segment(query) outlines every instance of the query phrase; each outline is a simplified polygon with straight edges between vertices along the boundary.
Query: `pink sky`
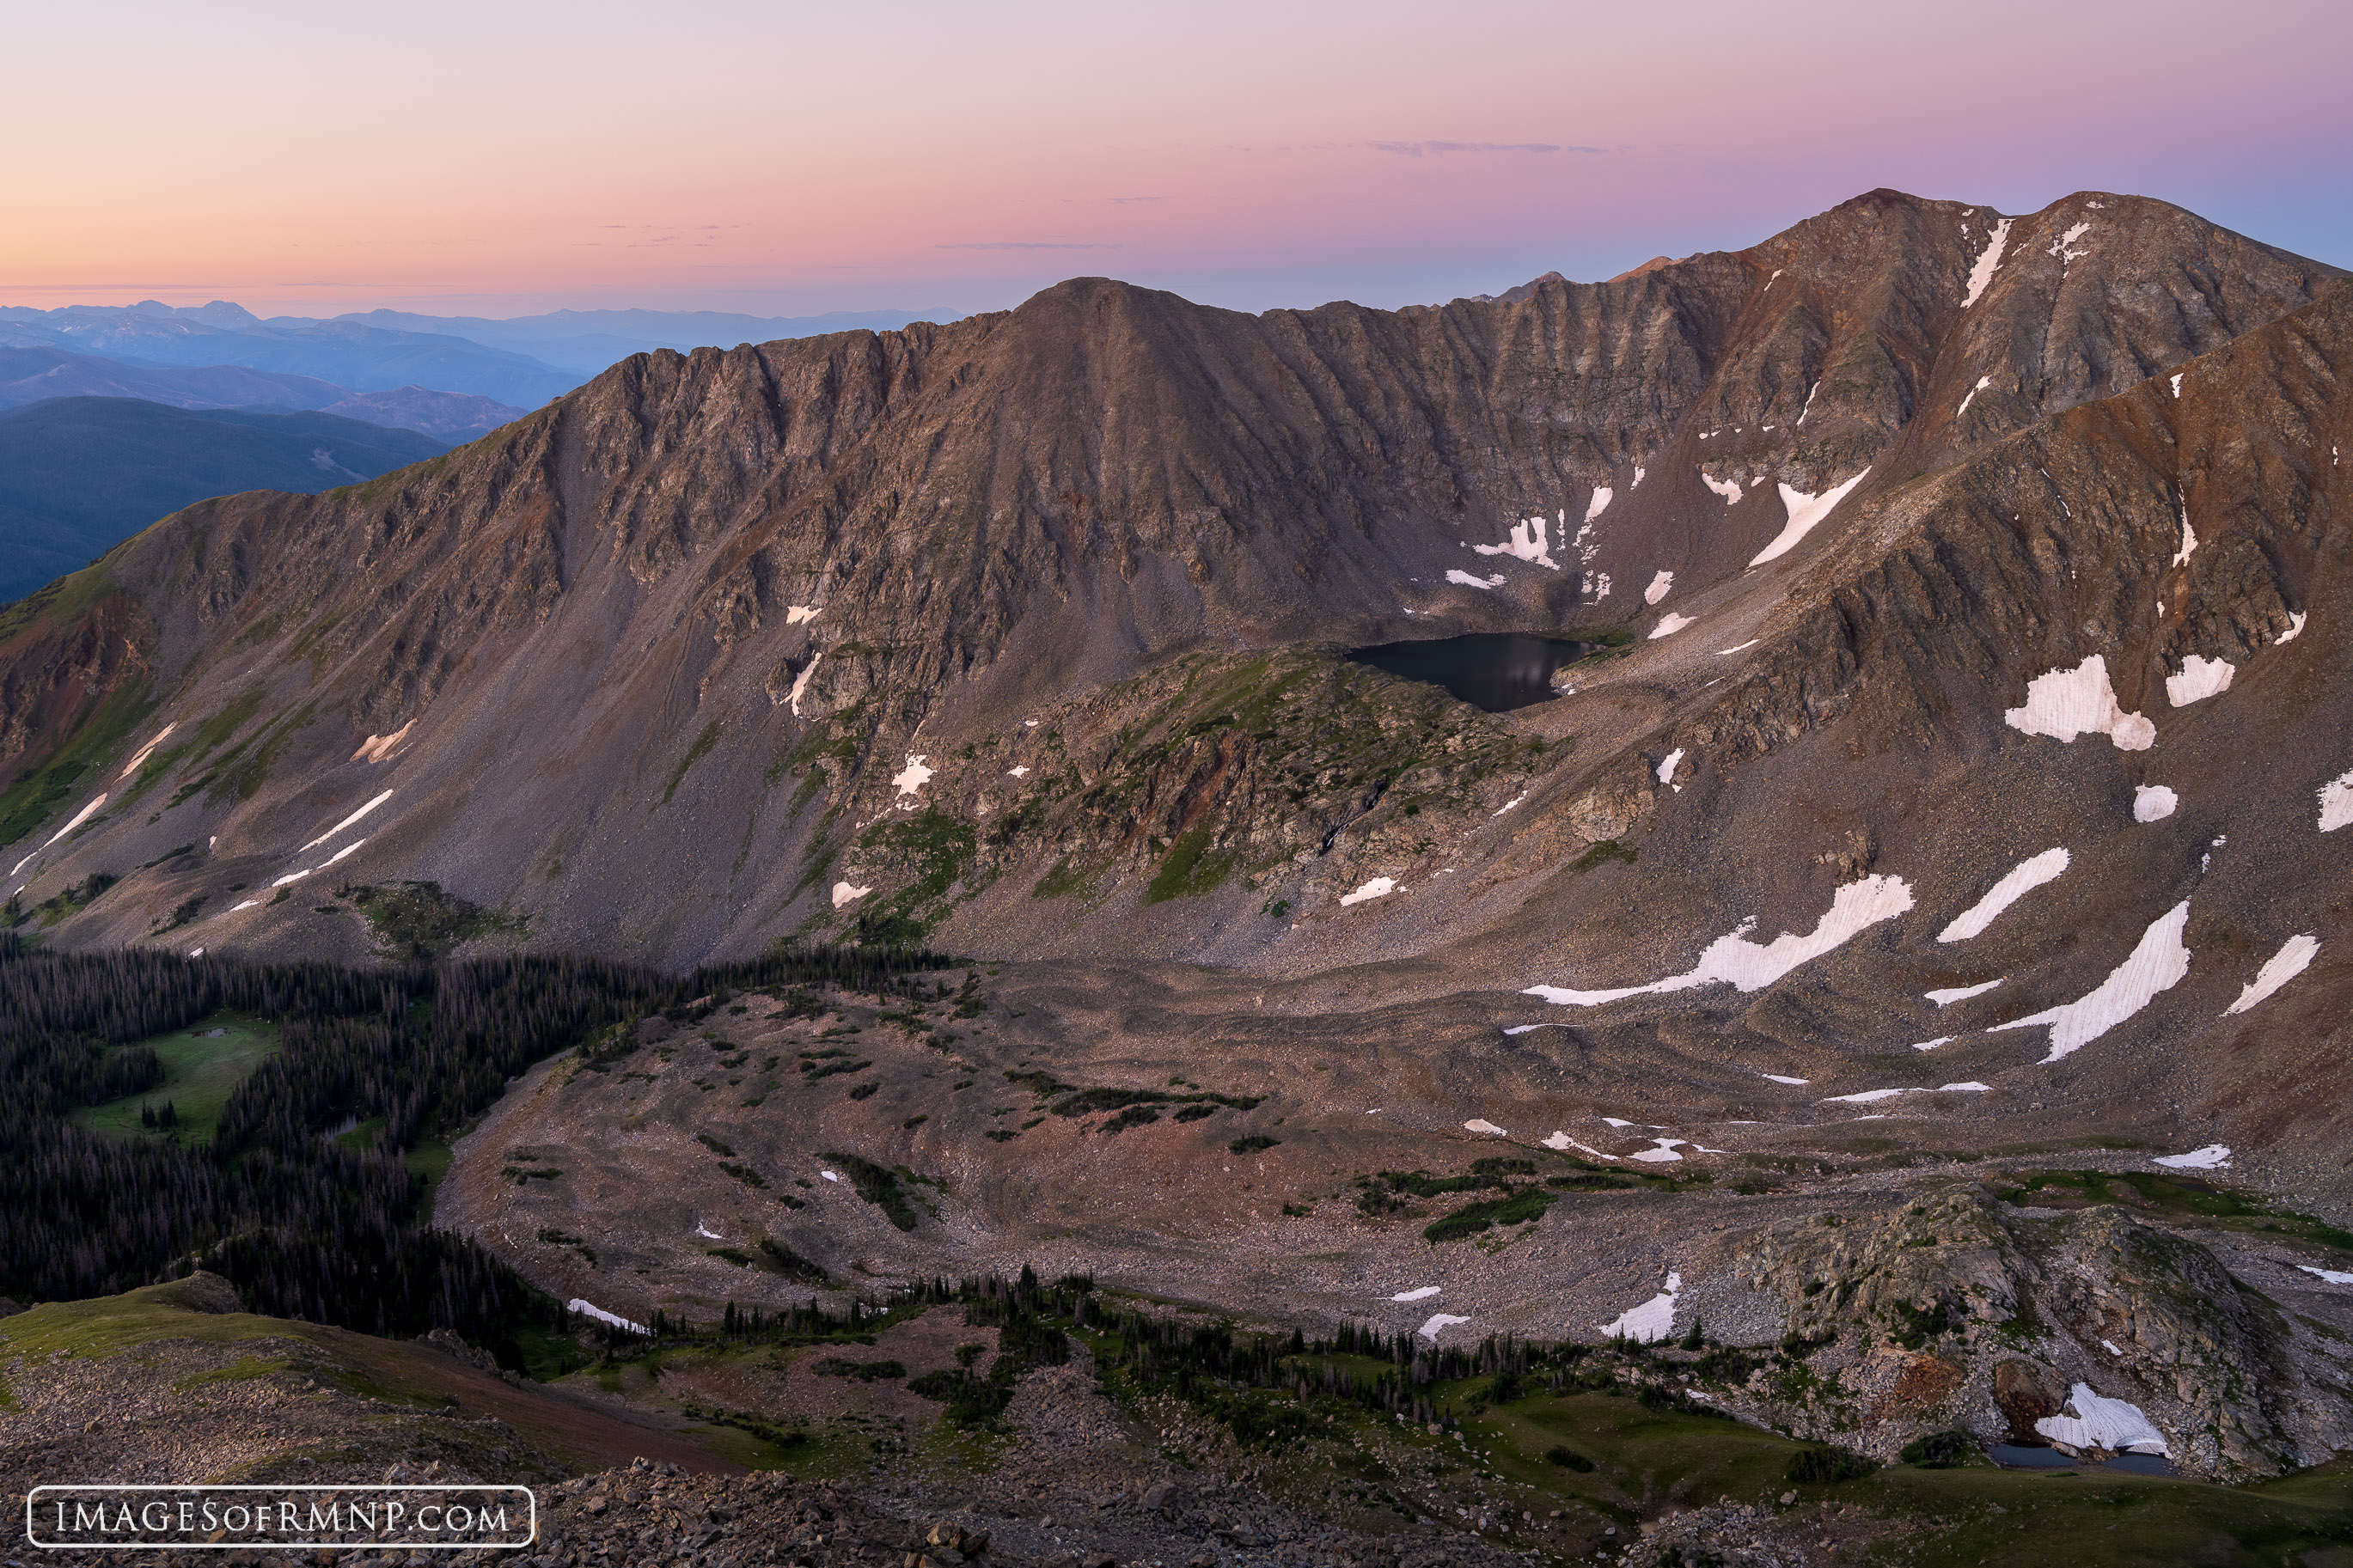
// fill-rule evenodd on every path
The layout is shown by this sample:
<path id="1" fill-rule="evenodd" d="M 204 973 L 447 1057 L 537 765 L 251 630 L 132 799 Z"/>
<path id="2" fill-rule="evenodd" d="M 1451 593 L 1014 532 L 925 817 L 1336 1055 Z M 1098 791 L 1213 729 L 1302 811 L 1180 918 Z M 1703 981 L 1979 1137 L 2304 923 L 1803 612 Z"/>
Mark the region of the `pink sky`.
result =
<path id="1" fill-rule="evenodd" d="M 423 0 L 401 6 L 77 5 L 12 16 L 10 82 L 0 99 L 0 305 L 235 299 L 258 310 L 315 313 L 375 306 L 491 314 L 628 305 L 798 314 L 841 309 L 1002 307 L 1063 276 L 1106 273 L 1244 310 L 1346 298 L 1387 306 L 1502 289 L 1546 269 L 1601 278 L 1655 254 L 1742 247 L 1856 193 L 1883 184 L 2024 212 L 2081 187 L 2144 192 L 2322 260 L 2353 265 L 2351 5 L 2267 0 L 2232 5 L 1990 4 L 1332 4 L 773 5 L 464 5 Z"/>

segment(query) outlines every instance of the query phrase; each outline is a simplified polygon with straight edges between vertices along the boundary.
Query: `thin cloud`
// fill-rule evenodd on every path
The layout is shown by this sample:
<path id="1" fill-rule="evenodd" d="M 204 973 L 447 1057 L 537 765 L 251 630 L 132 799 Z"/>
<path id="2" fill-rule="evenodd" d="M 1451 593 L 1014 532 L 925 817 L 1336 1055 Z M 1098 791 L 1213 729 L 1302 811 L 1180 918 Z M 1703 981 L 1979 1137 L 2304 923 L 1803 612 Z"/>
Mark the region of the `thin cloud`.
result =
<path id="1" fill-rule="evenodd" d="M 1371 142 L 1374 149 L 1388 153 L 1419 158 L 1423 156 L 1464 153 L 1504 153 L 1545 154 L 1568 153 L 1593 155 L 1602 155 L 1608 151 L 1598 147 L 1530 142 L 1526 143 L 1466 142 L 1440 141 L 1419 142 Z"/>
<path id="2" fill-rule="evenodd" d="M 993 242 L 965 242 L 934 245 L 933 248 L 990 251 L 1039 251 L 1120 249 L 1119 244 L 1092 243 L 1013 241 Z"/>

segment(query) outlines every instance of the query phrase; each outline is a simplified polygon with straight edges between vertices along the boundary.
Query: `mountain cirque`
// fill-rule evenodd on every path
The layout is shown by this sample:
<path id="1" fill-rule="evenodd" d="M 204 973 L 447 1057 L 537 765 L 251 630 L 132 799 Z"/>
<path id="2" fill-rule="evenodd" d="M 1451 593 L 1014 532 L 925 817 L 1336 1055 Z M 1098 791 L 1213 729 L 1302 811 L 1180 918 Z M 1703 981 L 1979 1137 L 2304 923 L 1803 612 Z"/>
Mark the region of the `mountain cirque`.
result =
<path id="1" fill-rule="evenodd" d="M 2083 193 L 2027 216 L 1873 192 L 1749 249 L 1434 308 L 1229 313 L 1097 279 L 953 325 L 638 358 L 459 452 L 320 498 L 253 493 L 193 506 L 0 618 L 0 833 L 48 940 L 335 956 L 520 942 L 683 964 L 796 939 L 909 939 L 992 961 L 999 1030 L 958 1042 L 976 1077 L 1049 1067 L 1071 1087 L 1200 1082 L 1315 1129 L 1271 1156 L 1284 1203 L 1361 1172 L 1550 1148 L 1599 1169 L 1724 1175 L 1689 1219 L 1625 1221 L 1607 1288 L 1557 1283 L 1589 1237 L 1561 1205 L 1462 1281 L 1487 1325 L 1586 1334 L 1677 1268 L 1707 1291 L 1833 1196 L 1878 1215 L 2051 1167 L 2253 1182 L 2341 1223 L 2348 1212 L 2345 1059 L 2349 585 L 2337 450 L 2352 441 L 2353 289 L 2343 276 L 2143 198 Z M 1109 1182 L 1114 1165 L 1189 1191 L 1219 1122 L 982 1142 L 912 1046 L 888 1100 L 825 1113 L 874 1156 L 956 1175 L 957 1228 L 935 1252 L 1009 1257 L 1034 1215 L 1082 1192 L 1129 1227 L 1136 1275 L 1241 1246 L 1224 1300 L 1278 1272 L 1334 1314 L 1423 1243 L 1376 1235 L 1320 1285 L 1265 1205 L 1178 1234 L 1171 1197 Z M 2157 1293 L 2232 1275 L 2288 1315 L 2233 1323 L 2285 1369 L 2229 1397 L 2157 1366 L 2199 1334 L 2160 1323 L 2105 1370 L 2163 1418 L 2231 1432 L 2190 1458 L 2217 1471 L 2308 1460 L 2339 1440 L 2343 1377 L 2327 1347 L 2348 1295 L 2320 1231 L 2181 1238 L 2178 1208 L 2133 1218 L 2165 1247 L 2039 1231 L 2009 1205 L 1985 1266 L 2032 1295 L 2094 1253 L 2165 1258 Z M 1592 644 L 1548 703 L 1491 715 L 1344 658 L 1355 645 L 1533 629 Z M 2117 1340 L 2078 1301 L 2044 1373 Z M 745 1118 L 783 1160 L 821 1152 L 800 1121 Z M 516 1143 L 556 1142 L 617 1110 L 582 1103 Z M 1957 1361 L 1993 1424 L 1991 1361 Z"/>

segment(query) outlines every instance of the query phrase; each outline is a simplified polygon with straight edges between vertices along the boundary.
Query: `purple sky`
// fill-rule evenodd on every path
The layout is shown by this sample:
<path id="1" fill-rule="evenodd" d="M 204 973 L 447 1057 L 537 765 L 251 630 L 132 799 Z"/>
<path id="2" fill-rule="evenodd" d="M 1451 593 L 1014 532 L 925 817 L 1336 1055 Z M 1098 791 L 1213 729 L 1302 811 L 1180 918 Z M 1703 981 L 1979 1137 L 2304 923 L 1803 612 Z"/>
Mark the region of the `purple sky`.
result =
<path id="1" fill-rule="evenodd" d="M 2353 266 L 2353 5 L 2270 0 L 2235 4 L 1292 4 L 901 5 L 416 4 L 398 6 L 77 5 L 12 18 L 0 304 L 237 300 L 261 311 L 391 307 L 493 314 L 627 305 L 800 313 L 877 307 L 992 309 L 1070 275 L 1103 272 L 1245 310 L 1347 298 L 1387 306 L 1501 289 L 1548 269 L 1597 279 L 1658 254 L 1737 247 L 1881 184 L 2024 212 L 2087 187 L 2159 195 L 2268 242 Z"/>

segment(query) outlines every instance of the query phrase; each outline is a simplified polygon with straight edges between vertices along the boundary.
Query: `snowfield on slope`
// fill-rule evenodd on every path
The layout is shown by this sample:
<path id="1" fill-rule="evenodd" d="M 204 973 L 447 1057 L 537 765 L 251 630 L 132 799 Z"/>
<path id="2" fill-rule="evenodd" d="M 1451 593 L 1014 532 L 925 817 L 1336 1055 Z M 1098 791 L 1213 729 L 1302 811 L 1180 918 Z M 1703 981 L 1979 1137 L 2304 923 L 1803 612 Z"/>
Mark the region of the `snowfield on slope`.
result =
<path id="1" fill-rule="evenodd" d="M 1675 1306 L 1682 1290 L 1680 1273 L 1672 1272 L 1667 1275 L 1663 1290 L 1648 1300 L 1621 1313 L 1617 1319 L 1599 1326 L 1599 1332 L 1615 1337 L 1619 1335 L 1641 1342 L 1654 1342 L 1671 1335 Z"/>
<path id="2" fill-rule="evenodd" d="M 2139 1407 L 2125 1401 L 2099 1396 L 2086 1384 L 2079 1382 L 2073 1386 L 2064 1414 L 2037 1419 L 2035 1430 L 2052 1441 L 2078 1448 L 2095 1448 L 2164 1456 L 2170 1453 L 2165 1437 Z"/>
<path id="3" fill-rule="evenodd" d="M 1753 568 L 1768 563 L 1790 552 L 1851 493 L 1871 471 L 1869 466 L 1842 483 L 1819 495 L 1810 495 L 1783 482 L 1777 487 L 1788 518 L 1781 533 L 1748 563 Z"/>
<path id="4" fill-rule="evenodd" d="M 2322 785 L 2317 792 L 2319 832 L 2329 833 L 2353 823 L 2353 770 Z"/>
<path id="5" fill-rule="evenodd" d="M 2050 1026 L 2050 1049 L 2041 1065 L 2057 1062 L 2130 1018 L 2187 975 L 2191 953 L 2181 942 L 2190 902 L 2185 899 L 2148 926 L 2132 953 L 2097 988 L 2076 1001 L 1990 1027 L 1994 1032 L 2043 1026 Z"/>
<path id="6" fill-rule="evenodd" d="M 2166 687 L 2169 704 L 2178 709 L 2228 690 L 2236 668 L 2221 659 L 2208 659 L 2194 654 L 2185 658 L 2181 672 L 2167 677 Z"/>
<path id="7" fill-rule="evenodd" d="M 391 798 L 394 792 L 385 789 L 317 837 L 301 846 L 295 853 L 301 854 L 324 843 L 344 830 L 355 825 Z"/>
<path id="8" fill-rule="evenodd" d="M 1992 280 L 2000 263 L 2013 220 L 2005 216 L 1998 222 L 1992 230 L 1988 244 L 1974 263 L 1968 279 L 1963 309 L 1974 305 Z"/>
<path id="9" fill-rule="evenodd" d="M 2070 862 L 2069 852 L 2063 847 L 2054 847 L 2027 859 L 2004 876 L 1978 902 L 1945 928 L 1937 941 L 1947 943 L 1968 940 L 1981 934 L 1996 917 L 2034 888 L 2053 880 L 2064 872 Z M 1936 1000 L 1937 994 L 1930 993 L 1930 1000 Z"/>
<path id="10" fill-rule="evenodd" d="M 1523 991 L 1556 1005 L 1591 1006 L 1637 995 L 1674 992 L 1718 982 L 1729 983 L 1744 993 L 1762 989 L 1810 960 L 1831 952 L 1868 927 L 1906 912 L 1914 907 L 1913 889 L 1899 877 L 1875 875 L 1837 889 L 1832 905 L 1809 934 L 1784 932 L 1764 946 L 1746 940 L 1757 922 L 1753 917 L 1707 947 L 1692 971 L 1643 985 L 1599 990 L 1584 990 L 1538 984 Z"/>
<path id="11" fill-rule="evenodd" d="M 1548 521 L 1539 515 L 1527 518 L 1512 528 L 1506 542 L 1497 545 L 1473 545 L 1474 552 L 1488 556 L 1507 555 L 1556 571 L 1560 569 L 1550 554 L 1547 539 Z"/>
<path id="12" fill-rule="evenodd" d="M 2030 682 L 2026 705 L 2004 710 L 2005 723 L 2027 735 L 2050 737 L 2066 743 L 2085 733 L 2105 733 L 2120 751 L 2146 751 L 2155 742 L 2154 722 L 2138 714 L 2123 712 L 2116 697 L 2103 656 L 2094 654 L 2072 670 L 2052 670 Z"/>
<path id="13" fill-rule="evenodd" d="M 2223 1016 L 2244 1013 L 2267 999 L 2308 967 L 2321 946 L 2316 933 L 2302 933 L 2290 938 L 2278 952 L 2261 967 L 2253 980 L 2245 984 L 2239 997 L 2226 1010 Z"/>

